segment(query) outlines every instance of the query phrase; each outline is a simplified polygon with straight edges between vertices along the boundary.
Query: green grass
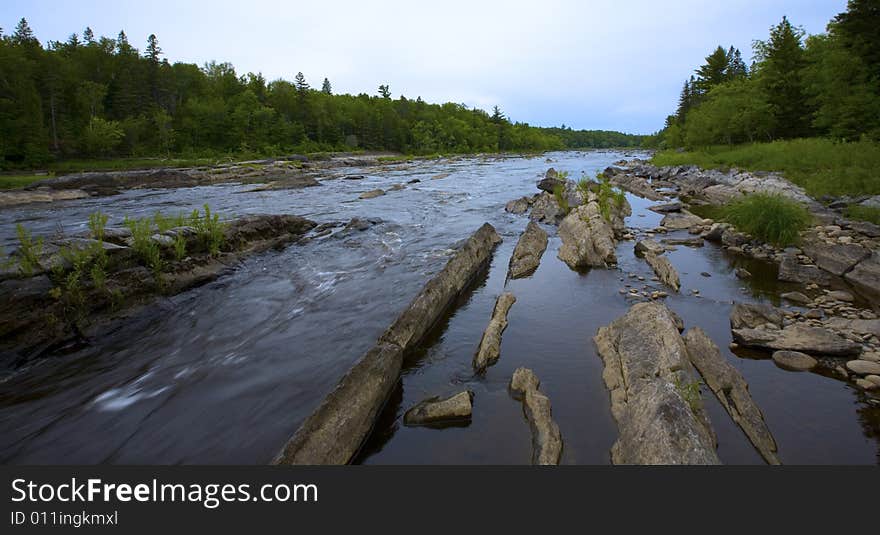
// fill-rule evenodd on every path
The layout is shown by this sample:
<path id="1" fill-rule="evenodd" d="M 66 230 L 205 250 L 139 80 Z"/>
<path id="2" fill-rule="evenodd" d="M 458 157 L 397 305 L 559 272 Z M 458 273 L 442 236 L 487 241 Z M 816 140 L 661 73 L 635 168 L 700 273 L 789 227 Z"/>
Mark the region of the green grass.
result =
<path id="1" fill-rule="evenodd" d="M 753 194 L 727 205 L 724 209 L 725 219 L 738 229 L 763 241 L 782 247 L 798 243 L 801 231 L 810 225 L 812 218 L 808 211 L 804 206 L 797 202 L 778 195 L 762 194 Z"/>
<path id="2" fill-rule="evenodd" d="M 846 216 L 851 219 L 865 221 L 880 225 L 880 208 L 857 205 L 847 207 Z"/>
<path id="3" fill-rule="evenodd" d="M 52 178 L 52 175 L 41 175 L 28 174 L 24 175 L 0 175 L 0 190 L 22 188 L 41 180 Z"/>
<path id="4" fill-rule="evenodd" d="M 568 200 L 565 194 L 565 188 L 564 184 L 560 183 L 554 186 L 553 190 L 553 194 L 558 205 L 564 215 L 568 215 L 571 210 Z"/>
<path id="5" fill-rule="evenodd" d="M 845 143 L 822 139 L 800 139 L 796 140 L 733 146 L 715 146 L 688 152 L 664 151 L 656 153 L 651 162 L 658 166 L 695 165 L 708 169 L 724 169 L 733 167 L 753 171 L 778 171 L 791 181 L 803 187 L 813 197 L 828 195 L 838 196 L 843 195 L 880 194 L 880 144 L 867 141 Z"/>

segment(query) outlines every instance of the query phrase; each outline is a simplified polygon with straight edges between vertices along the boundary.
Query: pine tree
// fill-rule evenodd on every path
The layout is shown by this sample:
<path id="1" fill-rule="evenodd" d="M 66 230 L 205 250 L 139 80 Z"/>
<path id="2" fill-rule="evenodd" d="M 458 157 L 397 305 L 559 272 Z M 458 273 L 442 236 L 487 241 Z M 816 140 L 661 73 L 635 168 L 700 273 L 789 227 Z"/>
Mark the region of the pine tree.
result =
<path id="1" fill-rule="evenodd" d="M 748 76 L 748 69 L 742 57 L 740 50 L 731 46 L 730 50 L 728 52 L 729 63 L 728 68 L 728 80 L 735 80 L 744 78 Z"/>
<path id="2" fill-rule="evenodd" d="M 791 25 L 787 17 L 783 17 L 782 21 L 771 29 L 770 39 L 765 42 L 759 41 L 755 43 L 756 55 L 759 59 L 759 79 L 772 113 L 776 127 L 775 137 L 792 138 L 805 136 L 810 133 L 810 112 L 801 73 L 805 65 L 803 42 L 804 31 Z"/>
<path id="3" fill-rule="evenodd" d="M 330 81 L 325 77 L 323 81 L 321 90 L 324 94 L 331 95 L 332 95 L 332 87 Z"/>
<path id="4" fill-rule="evenodd" d="M 675 116 L 674 116 L 679 124 L 683 124 L 685 120 L 687 113 L 692 107 L 694 104 L 693 83 L 694 81 L 692 76 L 691 79 L 685 81 L 683 88 L 681 92 L 678 107 Z"/>
<path id="5" fill-rule="evenodd" d="M 294 80 L 294 84 L 298 92 L 302 94 L 309 90 L 310 88 L 309 84 L 306 81 L 304 76 L 302 72 L 298 72 Z"/>
<path id="6" fill-rule="evenodd" d="M 378 91 L 381 97 L 385 99 L 390 99 L 391 95 L 390 88 L 388 85 L 380 85 Z"/>
<path id="7" fill-rule="evenodd" d="M 148 43 L 145 54 L 145 58 L 152 64 L 158 65 L 159 61 L 159 56 L 163 53 L 159 45 L 158 40 L 155 34 L 151 34 L 148 38 Z"/>
<path id="8" fill-rule="evenodd" d="M 706 57 L 706 63 L 697 70 L 697 78 L 695 86 L 696 92 L 700 95 L 705 95 L 714 87 L 726 81 L 728 77 L 728 67 L 730 62 L 726 51 L 719 45 L 714 52 Z"/>
<path id="9" fill-rule="evenodd" d="M 84 41 L 88 44 L 93 44 L 94 42 L 94 34 L 91 28 L 87 26 L 83 33 L 83 37 Z"/>
<path id="10" fill-rule="evenodd" d="M 27 45 L 32 45 L 38 43 L 38 42 L 26 19 L 21 18 L 12 36 L 12 43 L 22 46 Z"/>
<path id="11" fill-rule="evenodd" d="M 875 77 L 880 77 L 880 3 L 876 0 L 849 0 L 846 12 L 837 15 L 830 25 L 831 32 L 840 38 L 844 46 L 852 51 L 863 60 Z"/>

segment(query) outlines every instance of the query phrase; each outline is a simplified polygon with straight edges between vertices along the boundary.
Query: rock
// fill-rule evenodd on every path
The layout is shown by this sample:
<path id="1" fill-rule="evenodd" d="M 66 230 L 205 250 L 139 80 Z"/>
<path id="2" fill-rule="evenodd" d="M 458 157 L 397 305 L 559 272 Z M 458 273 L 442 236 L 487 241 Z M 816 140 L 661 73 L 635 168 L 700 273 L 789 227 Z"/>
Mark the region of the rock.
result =
<path id="1" fill-rule="evenodd" d="M 832 299 L 849 303 L 855 302 L 854 296 L 849 292 L 842 290 L 836 290 L 828 293 L 827 296 Z"/>
<path id="2" fill-rule="evenodd" d="M 454 422 L 469 421 L 472 414 L 472 402 L 474 395 L 472 391 L 465 391 L 443 399 L 435 397 L 424 400 L 407 411 L 404 416 L 404 424 L 408 426 L 431 425 Z"/>
<path id="3" fill-rule="evenodd" d="M 439 273 L 427 283 L 419 294 L 382 336 L 375 346 L 345 375 L 335 389 L 303 423 L 275 458 L 272 464 L 347 464 L 356 455 L 398 382 L 404 353 L 414 347 L 425 337 L 480 273 L 488 267 L 494 248 L 502 240 L 491 225 L 485 224 L 462 245 Z"/>
<path id="4" fill-rule="evenodd" d="M 711 278 L 711 273 L 707 272 L 701 272 L 700 276 L 707 278 Z"/>
<path id="5" fill-rule="evenodd" d="M 809 319 L 822 319 L 825 314 L 823 310 L 819 309 L 811 309 L 803 316 Z"/>
<path id="6" fill-rule="evenodd" d="M 496 301 L 490 321 L 482 337 L 476 354 L 473 360 L 473 368 L 478 373 L 483 373 L 487 367 L 495 363 L 498 359 L 500 355 L 500 347 L 503 332 L 507 326 L 507 315 L 509 310 L 516 300 L 515 296 L 512 293 L 506 292 L 499 297 Z"/>
<path id="7" fill-rule="evenodd" d="M 807 305 L 812 301 L 809 297 L 804 294 L 800 292 L 789 292 L 781 294 L 781 298 L 793 303 L 801 305 Z"/>
<path id="8" fill-rule="evenodd" d="M 773 330 L 762 328 L 745 328 L 733 330 L 733 338 L 739 345 L 775 350 L 788 350 L 839 357 L 858 355 L 862 349 L 861 345 L 846 339 L 827 329 L 796 323 L 780 329 Z"/>
<path id="9" fill-rule="evenodd" d="M 752 277 L 752 276 L 751 272 L 750 272 L 744 268 L 736 268 L 734 272 L 736 277 L 740 279 L 748 279 Z"/>
<path id="10" fill-rule="evenodd" d="M 849 272 L 844 275 L 844 278 L 863 292 L 875 299 L 880 299 L 880 252 L 874 251 L 871 256 L 858 264 Z"/>
<path id="11" fill-rule="evenodd" d="M 538 189 L 548 193 L 553 194 L 556 187 L 565 185 L 565 181 L 559 179 L 556 171 L 552 168 L 545 173 L 545 178 L 538 182 Z"/>
<path id="12" fill-rule="evenodd" d="M 703 219 L 685 210 L 683 210 L 679 213 L 669 213 L 662 219 L 660 225 L 665 228 L 671 230 L 681 230 L 688 229 L 701 223 Z"/>
<path id="13" fill-rule="evenodd" d="M 359 197 L 359 199 L 370 199 L 386 195 L 385 191 L 381 189 L 372 190 L 367 192 L 362 193 Z"/>
<path id="14" fill-rule="evenodd" d="M 516 397 L 522 399 L 524 412 L 529 422 L 532 434 L 532 465 L 558 465 L 561 457 L 563 442 L 558 426 L 552 418 L 550 399 L 538 390 L 539 380 L 531 370 L 524 368 L 519 368 L 514 372 L 510 385 L 511 393 Z"/>
<path id="15" fill-rule="evenodd" d="M 802 246 L 804 253 L 810 257 L 818 267 L 837 276 L 842 276 L 850 271 L 860 262 L 870 256 L 870 250 L 856 244 L 841 244 L 831 245 L 817 239 L 808 241 Z"/>
<path id="16" fill-rule="evenodd" d="M 857 386 L 865 390 L 872 390 L 878 387 L 872 382 L 862 378 L 858 378 L 855 382 Z"/>
<path id="17" fill-rule="evenodd" d="M 704 237 L 707 241 L 718 243 L 722 242 L 723 235 L 728 226 L 724 224 L 720 223 L 714 223 L 706 233 Z"/>
<path id="18" fill-rule="evenodd" d="M 876 225 L 876 224 L 864 221 L 851 221 L 847 224 L 852 230 L 862 235 L 872 238 L 880 237 L 880 226 Z"/>
<path id="19" fill-rule="evenodd" d="M 851 360 L 846 363 L 846 368 L 850 371 L 859 375 L 880 375 L 880 363 L 863 360 Z"/>
<path id="20" fill-rule="evenodd" d="M 370 221 L 358 218 L 352 218 L 349 223 L 345 226 L 344 230 L 364 231 L 370 228 L 373 225 Z"/>
<path id="21" fill-rule="evenodd" d="M 662 243 L 667 245 L 674 246 L 703 247 L 704 243 L 704 239 L 700 236 L 696 236 L 689 238 L 671 238 L 663 239 Z"/>
<path id="22" fill-rule="evenodd" d="M 611 183 L 640 197 L 655 201 L 662 201 L 666 199 L 663 195 L 655 191 L 651 185 L 642 177 L 627 173 L 616 173 L 611 178 Z"/>
<path id="23" fill-rule="evenodd" d="M 720 464 L 715 449 L 715 437 L 698 396 L 690 386 L 696 384 L 686 347 L 669 309 L 659 302 L 637 303 L 622 317 L 599 329 L 594 339 L 604 364 L 603 379 L 610 392 L 612 414 L 618 426 L 619 436 L 611 451 L 612 464 L 662 465 Z"/>
<path id="24" fill-rule="evenodd" d="M 861 334 L 869 334 L 880 338 L 880 319 L 851 319 L 839 317 L 833 317 L 827 320 L 826 325 L 833 329 L 841 331 L 849 331 Z"/>
<path id="25" fill-rule="evenodd" d="M 32 191 L 24 190 L 0 190 L 0 207 L 34 203 L 43 203 L 59 201 L 79 199 L 89 197 L 89 193 L 85 191 L 77 189 L 59 191 L 51 190 Z"/>
<path id="26" fill-rule="evenodd" d="M 723 233 L 721 239 L 721 243 L 729 248 L 732 247 L 741 247 L 746 244 L 749 243 L 750 239 L 746 234 L 739 232 L 732 228 L 728 228 Z"/>
<path id="27" fill-rule="evenodd" d="M 672 288 L 677 292 L 680 290 L 680 280 L 677 272 L 667 257 L 649 253 L 644 256 L 646 261 L 651 267 L 661 282 Z"/>
<path id="28" fill-rule="evenodd" d="M 389 191 L 400 191 L 406 189 L 406 185 L 404 184 L 396 184 L 389 188 Z"/>
<path id="29" fill-rule="evenodd" d="M 452 174 L 450 173 L 441 173 L 431 177 L 431 180 L 439 180 L 447 178 Z"/>
<path id="30" fill-rule="evenodd" d="M 867 375 L 864 379 L 870 382 L 876 387 L 880 387 L 880 375 Z"/>
<path id="31" fill-rule="evenodd" d="M 666 252 L 666 248 L 652 239 L 645 239 L 637 242 L 635 246 L 635 253 L 639 255 L 651 254 L 660 255 Z"/>
<path id="32" fill-rule="evenodd" d="M 783 325 L 783 316 L 780 310 L 770 305 L 754 303 L 736 303 L 731 310 L 730 319 L 730 324 L 732 329 L 757 328 L 767 324 L 771 324 L 781 328 Z"/>
<path id="33" fill-rule="evenodd" d="M 811 370 L 818 365 L 818 361 L 812 357 L 803 353 L 795 351 L 775 351 L 772 356 L 772 360 L 781 368 L 792 371 L 807 371 Z"/>
<path id="34" fill-rule="evenodd" d="M 740 427 L 768 464 L 775 465 L 781 464 L 776 455 L 777 445 L 764 420 L 762 412 L 749 393 L 748 385 L 740 373 L 722 356 L 718 347 L 701 328 L 695 326 L 686 333 L 684 340 L 690 360 L 719 401 L 731 417 Z"/>
<path id="35" fill-rule="evenodd" d="M 613 230 L 608 222 L 604 219 L 596 202 L 591 202 L 575 209 L 563 220 L 558 233 L 563 242 L 558 253 L 559 259 L 563 261 L 571 268 L 576 270 L 591 267 L 606 267 L 617 263 Z"/>
<path id="36" fill-rule="evenodd" d="M 542 193 L 534 200 L 530 214 L 530 220 L 552 225 L 558 225 L 565 215 L 552 194 Z"/>
<path id="37" fill-rule="evenodd" d="M 532 221 L 528 223 L 525 231 L 520 238 L 514 250 L 510 260 L 508 276 L 512 279 L 516 279 L 524 277 L 534 272 L 539 267 L 542 256 L 544 253 L 548 244 L 548 238 L 547 234 L 539 225 Z"/>
<path id="38" fill-rule="evenodd" d="M 519 215 L 519 214 L 523 214 L 528 211 L 531 206 L 533 202 L 533 198 L 525 196 L 525 197 L 508 202 L 505 208 L 506 212 Z"/>
<path id="39" fill-rule="evenodd" d="M 674 202 L 666 203 L 658 205 L 650 206 L 649 210 L 659 213 L 666 213 L 679 212 L 684 208 L 681 202 L 676 201 Z"/>
<path id="40" fill-rule="evenodd" d="M 779 266 L 778 278 L 780 281 L 802 283 L 813 283 L 825 286 L 829 285 L 831 281 L 831 277 L 829 273 L 811 265 L 805 265 L 798 263 L 797 258 L 789 256 L 784 256 Z"/>

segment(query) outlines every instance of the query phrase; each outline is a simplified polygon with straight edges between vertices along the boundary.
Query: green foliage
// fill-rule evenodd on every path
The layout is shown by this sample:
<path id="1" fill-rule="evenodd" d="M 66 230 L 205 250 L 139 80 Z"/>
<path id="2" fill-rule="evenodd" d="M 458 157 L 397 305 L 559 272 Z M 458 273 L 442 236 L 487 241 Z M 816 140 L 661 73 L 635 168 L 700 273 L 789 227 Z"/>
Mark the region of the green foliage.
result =
<path id="1" fill-rule="evenodd" d="M 29 174 L 27 175 L 0 175 L 0 190 L 9 189 L 22 188 L 32 183 L 49 178 L 50 176 Z"/>
<path id="2" fill-rule="evenodd" d="M 103 241 L 105 229 L 108 219 L 107 215 L 100 212 L 96 212 L 89 215 L 89 222 L 88 224 L 92 238 L 99 241 Z"/>
<path id="3" fill-rule="evenodd" d="M 602 173 L 596 177 L 599 181 L 598 202 L 602 216 L 605 220 L 610 222 L 612 217 L 612 208 L 621 209 L 626 201 L 625 193 L 612 185 L 609 178 L 605 177 Z"/>
<path id="4" fill-rule="evenodd" d="M 688 404 L 692 412 L 696 413 L 701 411 L 703 408 L 701 391 L 702 381 L 695 381 L 684 383 L 676 374 L 674 381 L 674 385 L 676 390 Z"/>
<path id="5" fill-rule="evenodd" d="M 16 224 L 16 232 L 19 242 L 19 247 L 17 256 L 19 272 L 26 277 L 31 277 L 40 266 L 38 255 L 42 252 L 43 244 L 42 237 L 34 241 L 29 231 L 20 224 Z"/>
<path id="6" fill-rule="evenodd" d="M 165 216 L 160 212 L 156 212 L 153 219 L 159 234 L 169 231 L 174 228 L 182 227 L 187 225 L 187 218 L 182 212 L 175 216 Z"/>
<path id="7" fill-rule="evenodd" d="M 858 205 L 852 205 L 847 208 L 846 212 L 846 216 L 855 220 L 867 221 L 875 224 L 880 225 L 880 208 Z"/>
<path id="8" fill-rule="evenodd" d="M 191 226 L 195 228 L 201 245 L 207 250 L 209 255 L 216 256 L 219 252 L 224 243 L 225 237 L 224 233 L 225 225 L 220 222 L 218 213 L 212 213 L 208 204 L 204 204 L 204 216 L 198 210 L 194 210 L 191 216 L 190 221 Z"/>
<path id="9" fill-rule="evenodd" d="M 804 206 L 797 202 L 778 195 L 762 194 L 752 194 L 727 206 L 724 211 L 726 220 L 732 224 L 739 230 L 749 234 L 765 242 L 782 247 L 798 243 L 801 231 L 807 227 L 813 221 L 809 212 Z"/>
<path id="10" fill-rule="evenodd" d="M 186 248 L 187 242 L 186 237 L 183 232 L 179 232 L 175 234 L 173 248 L 174 246 L 175 259 L 179 261 L 183 260 L 186 256 Z"/>
<path id="11" fill-rule="evenodd" d="M 553 194 L 558 206 L 564 215 L 568 215 L 571 210 L 566 194 L 566 190 L 565 185 L 560 183 L 555 185 L 553 189 Z"/>
<path id="12" fill-rule="evenodd" d="M 144 264 L 152 269 L 157 276 L 161 273 L 164 268 L 164 260 L 162 257 L 160 245 L 156 241 L 152 239 L 154 233 L 153 224 L 150 218 L 136 219 L 130 219 L 126 218 L 125 225 L 131 230 L 132 236 L 132 248 Z"/>
<path id="13" fill-rule="evenodd" d="M 810 195 L 817 197 L 824 195 L 843 195 L 880 194 L 880 175 L 876 172 L 880 165 L 880 145 L 868 141 L 844 143 L 821 139 L 803 139 L 788 141 L 781 141 L 733 146 L 715 146 L 689 152 L 665 151 L 656 153 L 651 162 L 658 166 L 697 165 L 703 168 L 725 169 L 733 167 L 754 171 L 781 171 L 787 179 L 805 188 Z"/>
<path id="14" fill-rule="evenodd" d="M 93 117 L 81 135 L 82 150 L 84 154 L 91 156 L 105 156 L 111 153 L 122 141 L 125 134 L 119 123 L 115 121 L 108 121 L 98 117 Z"/>

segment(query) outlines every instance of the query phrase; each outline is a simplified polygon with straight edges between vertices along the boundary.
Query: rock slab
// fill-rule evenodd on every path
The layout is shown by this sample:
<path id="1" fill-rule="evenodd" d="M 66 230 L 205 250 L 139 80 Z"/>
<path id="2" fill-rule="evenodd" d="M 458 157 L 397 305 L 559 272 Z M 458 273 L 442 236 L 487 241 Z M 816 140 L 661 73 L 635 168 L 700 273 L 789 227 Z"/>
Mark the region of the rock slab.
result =
<path id="1" fill-rule="evenodd" d="M 562 437 L 558 426 L 552 418 L 551 404 L 549 398 L 538 390 L 540 382 L 532 370 L 525 368 L 518 368 L 513 374 L 510 385 L 510 390 L 514 397 L 522 400 L 524 412 L 531 428 L 533 449 L 532 454 L 532 465 L 558 465 L 560 460 L 563 446 Z"/>
<path id="2" fill-rule="evenodd" d="M 513 252 L 510 262 L 508 276 L 512 279 L 518 279 L 529 275 L 536 271 L 540 264 L 541 259 L 548 245 L 548 238 L 547 234 L 539 225 L 534 222 L 529 222 L 525 231 L 520 238 Z"/>
<path id="3" fill-rule="evenodd" d="M 472 413 L 472 403 L 474 395 L 472 391 L 464 391 L 445 398 L 433 397 L 422 401 L 407 411 L 404 416 L 404 424 L 408 426 L 435 425 L 450 422 L 458 422 L 470 420 Z"/>
<path id="4" fill-rule="evenodd" d="M 507 316 L 509 310 L 516 300 L 515 296 L 512 293 L 506 292 L 499 297 L 496 301 L 490 321 L 482 337 L 477 351 L 473 360 L 473 368 L 477 373 L 481 373 L 485 371 L 487 367 L 495 363 L 500 356 L 500 347 L 503 332 L 508 325 Z"/>

